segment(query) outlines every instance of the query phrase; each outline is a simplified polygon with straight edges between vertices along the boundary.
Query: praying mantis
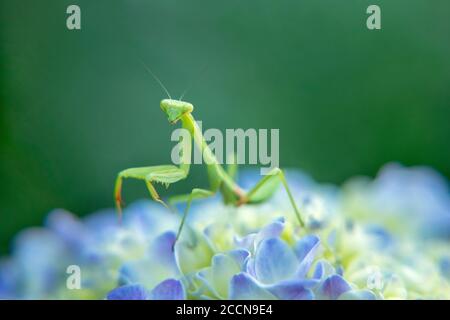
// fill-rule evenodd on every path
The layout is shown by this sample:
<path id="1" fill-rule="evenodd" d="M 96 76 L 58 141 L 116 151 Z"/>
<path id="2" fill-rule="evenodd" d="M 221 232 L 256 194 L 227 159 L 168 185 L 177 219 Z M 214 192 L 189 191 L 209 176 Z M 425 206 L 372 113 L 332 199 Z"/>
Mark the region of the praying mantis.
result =
<path id="1" fill-rule="evenodd" d="M 160 107 L 167 117 L 170 124 L 181 122 L 182 127 L 190 133 L 191 141 L 185 141 L 180 137 L 179 143 L 186 144 L 182 150 L 188 150 L 190 155 L 192 139 L 195 145 L 200 149 L 206 166 L 209 183 L 209 189 L 194 188 L 189 194 L 175 196 L 169 199 L 170 204 L 185 202 L 186 206 L 178 230 L 175 242 L 179 239 L 193 200 L 209 198 L 220 192 L 225 204 L 236 206 L 266 202 L 275 192 L 281 183 L 285 189 L 297 219 L 301 227 L 306 226 L 290 190 L 283 171 L 277 167 L 272 169 L 256 183 L 254 187 L 247 191 L 242 189 L 234 179 L 235 167 L 231 164 L 225 171 L 207 144 L 192 114 L 194 108 L 191 103 L 173 99 L 160 81 L 149 69 L 148 71 L 152 74 L 169 96 L 168 100 L 164 98 L 160 103 Z M 177 166 L 173 164 L 131 168 L 119 172 L 116 179 L 114 195 L 117 211 L 121 216 L 122 208 L 122 198 L 121 194 L 123 179 L 136 179 L 144 181 L 151 198 L 166 207 L 170 208 L 160 197 L 155 187 L 156 182 L 168 186 L 188 177 L 190 168 L 190 159 L 186 159 Z"/>

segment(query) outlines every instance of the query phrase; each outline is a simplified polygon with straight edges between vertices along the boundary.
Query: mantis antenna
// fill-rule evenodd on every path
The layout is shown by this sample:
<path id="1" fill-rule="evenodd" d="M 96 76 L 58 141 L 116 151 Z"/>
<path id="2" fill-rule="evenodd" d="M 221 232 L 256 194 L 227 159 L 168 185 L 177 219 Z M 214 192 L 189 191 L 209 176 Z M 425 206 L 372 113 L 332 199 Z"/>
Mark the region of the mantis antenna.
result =
<path id="1" fill-rule="evenodd" d="M 178 100 L 181 101 L 181 100 L 187 93 L 192 87 L 199 78 L 206 72 L 208 66 L 206 63 L 202 68 L 200 72 L 196 78 L 192 81 L 191 82 L 186 88 L 181 95 Z"/>
<path id="2" fill-rule="evenodd" d="M 144 67 L 152 76 L 158 83 L 165 92 L 170 100 L 171 98 L 170 94 L 167 89 L 162 82 L 153 72 L 143 61 L 139 59 L 142 64 Z"/>

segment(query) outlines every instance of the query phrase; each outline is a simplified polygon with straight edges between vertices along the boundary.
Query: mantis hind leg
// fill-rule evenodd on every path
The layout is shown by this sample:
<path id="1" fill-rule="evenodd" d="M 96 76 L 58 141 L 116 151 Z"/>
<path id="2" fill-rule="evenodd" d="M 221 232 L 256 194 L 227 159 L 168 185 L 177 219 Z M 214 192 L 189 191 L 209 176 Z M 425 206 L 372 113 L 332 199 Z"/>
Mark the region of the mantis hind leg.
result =
<path id="1" fill-rule="evenodd" d="M 172 197 L 169 199 L 169 203 L 172 204 L 183 202 L 186 202 L 186 206 L 184 210 L 181 222 L 177 232 L 175 243 L 179 238 L 183 229 L 186 219 L 188 215 L 191 204 L 193 200 L 202 199 L 207 198 L 212 196 L 216 193 L 214 191 L 196 188 L 194 188 L 191 192 L 190 194 L 176 196 Z"/>
<path id="2" fill-rule="evenodd" d="M 288 195 L 291 204 L 294 210 L 297 220 L 302 227 L 306 226 L 302 218 L 299 210 L 296 204 L 288 185 L 282 170 L 278 168 L 274 168 L 257 183 L 246 195 L 244 201 L 238 202 L 238 205 L 245 203 L 256 203 L 264 201 L 271 197 L 276 190 L 280 181 L 285 189 Z"/>

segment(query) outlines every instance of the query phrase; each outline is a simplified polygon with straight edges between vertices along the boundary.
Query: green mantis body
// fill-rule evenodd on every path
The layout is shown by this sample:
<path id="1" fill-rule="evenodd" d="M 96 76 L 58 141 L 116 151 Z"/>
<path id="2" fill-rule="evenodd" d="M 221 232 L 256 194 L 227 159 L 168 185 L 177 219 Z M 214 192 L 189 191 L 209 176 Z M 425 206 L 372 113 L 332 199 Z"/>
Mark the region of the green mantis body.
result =
<path id="1" fill-rule="evenodd" d="M 187 202 L 177 236 L 179 238 L 192 201 L 212 196 L 219 191 L 225 203 L 236 206 L 247 204 L 264 202 L 270 198 L 277 189 L 280 183 L 284 186 L 298 221 L 303 228 L 304 223 L 289 188 L 283 173 L 280 168 L 274 168 L 266 175 L 251 189 L 247 192 L 238 186 L 233 177 L 232 168 L 226 172 L 208 146 L 192 114 L 194 108 L 192 104 L 180 100 L 164 99 L 160 104 L 162 111 L 167 115 L 169 123 L 174 124 L 181 120 L 182 127 L 188 131 L 195 144 L 202 152 L 203 158 L 206 165 L 210 186 L 209 190 L 194 188 L 189 194 L 172 197 L 169 201 L 173 203 L 178 202 Z M 117 176 L 115 188 L 115 200 L 117 209 L 120 215 L 122 200 L 121 196 L 122 182 L 124 178 L 140 179 L 144 181 L 152 199 L 167 207 L 160 197 L 155 188 L 154 183 L 160 183 L 167 186 L 189 177 L 190 161 L 184 161 L 179 166 L 171 165 L 164 165 L 134 168 L 130 168 L 122 171 Z M 187 148 L 191 148 L 191 141 L 179 141 L 185 143 Z"/>

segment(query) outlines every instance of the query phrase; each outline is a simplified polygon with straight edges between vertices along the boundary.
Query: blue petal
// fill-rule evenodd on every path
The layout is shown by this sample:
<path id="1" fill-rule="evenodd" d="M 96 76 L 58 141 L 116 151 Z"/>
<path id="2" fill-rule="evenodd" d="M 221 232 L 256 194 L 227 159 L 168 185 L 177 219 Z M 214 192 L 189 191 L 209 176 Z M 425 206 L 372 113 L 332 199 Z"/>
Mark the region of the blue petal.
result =
<path id="1" fill-rule="evenodd" d="M 13 260 L 0 260 L 0 299 L 20 299 L 18 290 L 19 286 L 20 272 L 17 266 Z"/>
<path id="2" fill-rule="evenodd" d="M 283 230 L 285 225 L 285 221 L 284 218 L 279 218 L 273 222 L 263 227 L 258 233 L 255 238 L 255 242 L 254 243 L 255 247 L 263 240 L 271 238 L 276 238 L 280 236 Z"/>
<path id="3" fill-rule="evenodd" d="M 228 253 L 235 261 L 239 266 L 242 270 L 245 264 L 245 263 L 250 255 L 250 253 L 248 250 L 242 249 L 236 249 L 232 250 Z"/>
<path id="4" fill-rule="evenodd" d="M 257 284 L 251 277 L 244 273 L 239 273 L 231 278 L 230 289 L 230 294 L 229 296 L 231 300 L 271 300 L 277 298 L 269 292 Z"/>
<path id="5" fill-rule="evenodd" d="M 317 236 L 313 235 L 308 235 L 299 240 L 296 244 L 294 250 L 296 254 L 299 261 L 302 261 L 310 252 L 320 241 L 320 240 Z"/>
<path id="6" fill-rule="evenodd" d="M 80 249 L 83 245 L 89 238 L 89 234 L 87 230 L 79 219 L 72 214 L 64 210 L 60 209 L 56 209 L 49 214 L 46 219 L 46 226 L 54 232 L 71 246 L 75 247 L 75 249 Z"/>
<path id="7" fill-rule="evenodd" d="M 94 231 L 105 231 L 105 229 L 113 228 L 116 229 L 119 227 L 119 221 L 116 213 L 112 210 L 108 209 L 103 209 L 105 210 L 100 210 L 94 213 L 87 216 L 83 219 L 84 224 L 89 230 Z"/>
<path id="8" fill-rule="evenodd" d="M 251 258 L 247 259 L 244 268 L 245 266 L 244 270 L 250 275 L 255 278 L 256 278 L 255 265 L 255 259 L 250 257 Z"/>
<path id="9" fill-rule="evenodd" d="M 321 279 L 324 273 L 324 268 L 322 262 L 318 262 L 314 271 L 312 278 L 315 279 Z"/>
<path id="10" fill-rule="evenodd" d="M 180 281 L 173 279 L 167 279 L 156 286 L 151 292 L 151 299 L 156 300 L 182 300 L 186 299 L 184 289 L 182 284 Z"/>
<path id="11" fill-rule="evenodd" d="M 323 279 L 335 273 L 335 271 L 333 267 L 328 261 L 324 260 L 321 260 L 317 262 L 315 270 L 313 276 L 314 279 L 319 279 L 317 280 Z"/>
<path id="12" fill-rule="evenodd" d="M 64 272 L 66 267 L 71 264 L 80 264 L 79 260 L 75 258 L 71 258 L 63 241 L 52 232 L 46 229 L 34 228 L 30 228 L 20 233 L 16 238 L 14 244 L 15 257 L 21 276 L 22 289 L 25 294 L 24 298 L 38 299 L 49 294 L 60 285 L 60 275 Z"/>
<path id="13" fill-rule="evenodd" d="M 351 290 L 351 288 L 349 284 L 339 275 L 332 275 L 325 280 L 319 289 L 319 297 L 322 299 L 329 299 L 334 300 L 338 298 L 342 294 L 347 291 Z"/>
<path id="14" fill-rule="evenodd" d="M 251 233 L 241 238 L 236 236 L 234 236 L 234 239 L 233 239 L 235 247 L 245 249 L 251 251 L 253 251 L 253 245 L 255 241 L 255 239 L 257 235 L 256 233 Z"/>
<path id="15" fill-rule="evenodd" d="M 338 265 L 336 268 L 336 274 L 341 275 L 339 276 L 343 276 L 344 270 L 343 266 L 342 265 Z"/>
<path id="16" fill-rule="evenodd" d="M 154 202 L 146 200 L 142 200 L 133 203 L 126 207 L 124 214 L 124 225 L 125 225 L 145 235 L 152 235 L 171 230 L 175 231 L 179 223 L 179 220 L 177 215 L 170 214 L 166 208 Z"/>
<path id="17" fill-rule="evenodd" d="M 290 278 L 295 272 L 297 264 L 297 260 L 292 250 L 285 242 L 278 238 L 265 239 L 261 242 L 255 255 L 255 273 L 258 280 L 266 284 L 272 284 L 276 282 Z"/>
<path id="18" fill-rule="evenodd" d="M 301 262 L 300 263 L 296 273 L 299 278 L 304 278 L 308 272 L 314 259 L 316 253 L 320 245 L 320 239 L 316 236 L 310 235 L 304 237 L 296 243 L 295 250 L 297 257 Z"/>
<path id="19" fill-rule="evenodd" d="M 111 291 L 107 294 L 107 300 L 145 300 L 149 299 L 149 295 L 147 290 L 143 286 L 136 284 L 132 285 L 127 285 L 119 287 Z"/>
<path id="20" fill-rule="evenodd" d="M 151 241 L 147 252 L 147 255 L 138 259 L 129 259 L 120 267 L 119 274 L 119 284 L 126 284 L 139 283 L 148 288 L 152 288 L 165 279 L 178 277 L 179 271 L 176 262 L 173 246 L 175 242 L 175 233 L 168 231 L 158 236 Z"/>
<path id="21" fill-rule="evenodd" d="M 283 281 L 275 285 L 268 287 L 267 289 L 278 298 L 284 300 L 310 300 L 314 299 L 314 294 L 310 288 L 316 286 L 319 281 L 307 280 L 290 280 L 286 281 Z"/>
<path id="22" fill-rule="evenodd" d="M 82 221 L 85 228 L 92 238 L 93 242 L 98 245 L 101 244 L 110 243 L 117 240 L 115 239 L 118 232 L 121 228 L 118 220 L 117 213 L 113 210 L 108 210 L 104 209 L 106 210 L 101 210 L 94 213 L 85 217 Z M 84 248 L 88 254 L 92 254 L 94 249 L 88 246 L 89 247 Z"/>

